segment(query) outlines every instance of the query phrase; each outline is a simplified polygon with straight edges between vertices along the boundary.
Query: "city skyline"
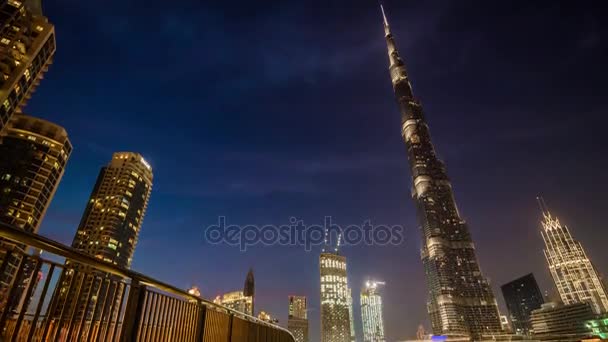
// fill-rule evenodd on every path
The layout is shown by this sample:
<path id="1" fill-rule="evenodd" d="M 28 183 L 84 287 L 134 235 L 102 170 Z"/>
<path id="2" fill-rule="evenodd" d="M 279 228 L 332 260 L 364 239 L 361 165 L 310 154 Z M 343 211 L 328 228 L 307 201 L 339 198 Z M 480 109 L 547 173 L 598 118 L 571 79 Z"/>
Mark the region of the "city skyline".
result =
<path id="1" fill-rule="evenodd" d="M 415 242 L 413 242 L 417 235 L 417 233 L 414 229 L 412 234 L 408 237 L 412 238 L 410 239 L 406 242 L 410 244 L 409 247 L 414 247 L 414 248 L 411 249 L 416 249 L 414 246 L 415 246 Z M 482 265 L 484 265 L 484 273 L 489 272 L 494 272 L 491 270 L 495 268 L 495 266 L 492 262 L 490 265 L 492 267 L 487 266 L 487 265 L 485 261 L 482 261 Z M 45 231 L 41 231 L 42 234 L 48 234 L 52 236 L 54 234 L 62 234 L 57 231 L 49 230 L 48 229 Z M 144 266 L 146 263 L 147 262 L 153 262 L 151 261 L 155 259 L 153 258 L 147 258 L 144 256 L 143 259 L 141 259 Z M 401 208 L 401 210 L 405 211 L 409 211 L 405 208 L 408 204 L 406 202 L 405 204 L 400 202 L 398 208 Z M 359 268 L 359 272 L 364 272 L 365 270 L 365 263 L 360 263 L 357 267 Z M 462 185 L 461 186 L 459 181 L 455 180 L 454 183 L 460 184 L 456 187 L 459 189 L 459 193 L 465 189 L 461 189 L 465 187 L 465 186 Z M 143 251 L 141 247 L 139 248 L 138 249 L 138 253 L 136 253 L 136 261 L 138 257 L 139 259 L 142 252 Z M 158 163 L 158 159 L 154 164 L 155 167 L 158 166 L 162 168 L 163 167 L 168 167 L 166 166 L 160 166 L 164 164 L 159 162 Z M 402 195 L 405 194 L 403 193 L 407 194 L 407 189 L 402 187 L 401 191 L 398 192 Z M 205 279 L 204 275 L 200 278 L 201 282 L 197 281 L 197 283 L 205 284 L 205 286 L 209 286 L 203 281 L 201 281 Z M 159 274 L 159 277 L 168 279 L 172 279 L 174 277 L 169 275 L 165 276 L 160 276 Z M 564 201 L 564 203 L 566 203 L 561 205 L 565 207 L 570 203 L 572 203 L 569 201 Z M 434 96 L 433 92 L 429 92 L 428 95 L 429 98 L 432 98 Z M 467 218 L 473 218 L 476 216 L 469 214 L 468 213 Z M 160 225 L 157 220 L 153 225 L 159 227 Z M 163 224 L 168 225 L 169 223 L 173 223 L 173 220 L 169 220 L 169 222 L 166 222 Z M 593 258 L 594 253 L 592 249 L 591 251 L 592 259 L 599 259 L 597 258 Z M 493 283 L 494 287 L 494 291 L 496 292 L 496 286 L 499 284 Z M 58 122 L 51 117 L 48 117 L 51 121 L 56 122 Z M 95 149 L 95 147 L 91 147 L 90 145 L 86 147 L 89 149 Z M 411 222 L 411 216 L 409 217 L 407 217 L 408 222 L 412 223 Z M 267 275 L 270 274 L 266 271 L 263 271 L 262 275 L 263 274 Z M 417 82 L 423 82 L 422 79 L 424 77 L 417 77 L 416 79 L 420 78 L 421 80 Z M 150 250 L 147 250 L 144 255 L 149 255 L 148 253 L 150 253 Z M 406 334 L 412 334 L 409 332 L 404 331 L 401 333 Z M 242 187 L 240 188 L 238 186 L 236 187 L 237 191 L 242 191 L 237 189 L 243 189 Z M 151 270 L 153 274 L 156 270 L 154 269 L 148 269 L 146 270 Z M 385 116 L 388 114 L 383 112 L 381 116 Z M 167 196 L 166 192 L 165 192 L 161 194 L 166 197 Z M 205 248 L 208 248 L 213 250 L 213 248 L 208 246 L 205 246 Z M 253 251 L 254 254 L 257 253 L 261 252 L 259 250 L 257 251 Z M 528 271 L 529 270 L 522 270 L 521 273 L 524 273 Z M 55 221 L 53 222 L 57 222 L 57 216 L 55 216 L 54 219 Z M 157 237 L 163 236 L 158 232 L 155 234 L 159 234 Z M 385 103 L 391 104 L 390 99 Z M 147 231 L 146 230 L 146 226 L 144 226 L 143 232 Z M 242 218 L 240 219 L 245 221 L 248 219 L 246 218 Z M 491 249 L 490 247 L 494 247 L 493 243 L 491 246 L 486 248 Z M 70 172 L 70 167 L 68 164 L 68 172 Z M 531 239 L 538 238 L 536 235 L 536 237 L 532 236 Z M 405 25 L 405 21 L 404 24 L 399 24 L 399 26 L 403 26 Z M 345 252 L 348 256 L 349 251 L 347 250 Z M 487 258 L 481 257 L 480 258 L 480 259 L 484 260 Z M 245 191 L 251 191 L 251 189 L 247 190 L 247 188 L 245 188 Z M 255 189 L 253 189 L 253 193 L 255 197 Z M 379 274 L 384 278 L 385 278 L 384 274 Z M 271 312 L 277 312 L 274 310 L 270 309 Z M 435 136 L 440 136 L 439 134 L 435 133 Z M 201 189 L 201 190 L 205 191 L 209 191 L 206 189 Z M 465 206 L 465 212 L 469 212 L 468 211 Z M 356 263 L 349 262 L 349 266 L 350 264 L 354 264 Z M 541 189 L 539 190 L 534 190 L 535 192 L 538 191 L 543 190 Z M 152 236 L 154 236 L 154 231 L 152 231 Z M 123 150 L 118 148 L 116 149 L 113 150 Z M 495 239 L 491 239 L 490 241 L 495 241 Z M 228 250 L 224 253 L 229 253 L 229 250 Z M 279 220 L 282 218 L 274 218 Z M 577 222 L 576 226 L 578 227 L 579 225 Z M 475 232 L 474 230 L 474 234 L 477 234 L 476 230 Z M 487 239 L 484 243 L 488 243 Z M 220 287 L 217 285 L 210 285 L 212 286 L 216 286 Z M 148 155 L 149 154 L 144 152 L 144 154 Z M 390 12 L 392 13 L 395 11 L 393 10 Z M 255 266 L 258 267 L 257 262 Z M 411 266 L 414 270 L 415 267 L 412 267 L 414 265 Z M 162 272 L 162 265 L 160 269 Z M 263 305 L 263 307 L 268 307 L 265 305 Z M 70 132 L 72 131 L 68 130 L 69 133 L 72 133 Z M 314 213 L 312 216 L 313 217 L 315 217 Z M 386 269 L 385 269 L 383 273 L 386 272 Z M 470 206 L 470 204 L 472 202 L 468 202 Z M 529 220 L 525 220 L 526 223 Z M 188 274 L 186 277 L 190 277 Z M 421 320 L 424 320 L 424 318 L 421 318 Z M 120 134 L 119 136 L 118 135 L 120 141 Z M 209 196 L 210 195 L 203 195 L 205 196 Z M 35 101 L 36 99 L 34 98 L 33 100 Z M 154 153 L 150 153 L 153 155 L 154 155 Z M 163 270 L 166 272 L 167 272 L 167 270 Z M 263 260 L 264 260 L 264 258 L 260 259 Z M 379 261 L 378 264 L 381 264 Z M 379 71 L 381 70 L 383 69 L 379 69 Z M 82 133 L 78 133 L 76 134 L 80 134 Z M 466 152 L 464 153 L 468 153 L 470 152 Z M 451 165 L 452 165 L 451 161 L 450 164 Z M 60 190 L 62 189 L 60 186 Z M 547 193 L 545 192 L 543 191 L 543 193 Z M 212 197 L 214 196 L 212 195 L 210 196 Z M 566 218 L 568 217 L 566 214 Z M 260 219 L 259 217 L 256 219 Z M 350 220 L 352 219 L 348 219 L 346 220 Z M 148 241 L 152 241 L 154 240 L 150 240 Z M 383 253 L 381 254 L 385 254 L 387 253 Z M 420 274 L 419 270 L 418 273 L 419 274 Z M 203 292 L 207 292 L 209 291 L 205 291 Z M 419 316 L 417 317 L 421 317 L 423 316 Z M 415 68 L 411 68 L 414 69 L 415 71 Z M 170 271 L 169 273 L 166 274 L 170 274 Z M 413 324 L 417 324 L 417 321 L 416 323 Z M 63 124 L 63 123 L 64 122 L 60 123 Z M 404 155 L 400 156 L 403 157 L 403 156 Z M 397 198 L 397 196 L 394 197 Z M 368 267 L 369 265 L 369 264 L 367 265 Z M 513 269 L 512 272 L 514 272 Z M 272 279 L 272 278 L 273 277 L 269 278 Z M 355 300 L 354 300 L 355 302 L 357 301 Z M 426 100 L 425 103 L 427 102 Z M 84 145 L 79 145 L 82 146 Z M 108 151 L 104 152 L 105 153 Z M 106 157 L 107 159 L 107 154 Z M 299 194 L 299 189 L 298 192 Z M 186 199 L 181 199 L 184 200 Z M 50 226 L 52 223 L 49 225 Z M 179 222 L 178 225 L 179 227 Z M 411 258 L 410 261 L 411 263 Z M 370 269 L 369 267 L 367 268 Z M 194 269 L 196 268 L 191 268 Z M 258 287 L 261 288 L 263 287 Z"/>

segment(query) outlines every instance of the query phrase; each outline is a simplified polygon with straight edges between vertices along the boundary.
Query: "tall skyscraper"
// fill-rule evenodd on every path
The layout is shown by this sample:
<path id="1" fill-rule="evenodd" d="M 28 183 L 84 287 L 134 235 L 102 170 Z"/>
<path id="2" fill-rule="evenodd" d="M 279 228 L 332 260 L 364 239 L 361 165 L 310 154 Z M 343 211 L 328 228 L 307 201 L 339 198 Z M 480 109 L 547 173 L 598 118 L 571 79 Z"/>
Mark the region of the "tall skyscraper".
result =
<path id="1" fill-rule="evenodd" d="M 255 315 L 255 282 L 254 278 L 253 269 L 250 269 L 247 274 L 246 279 L 244 285 L 244 292 L 243 290 L 244 296 L 252 297 L 251 298 L 251 315 Z"/>
<path id="2" fill-rule="evenodd" d="M 153 176 L 151 167 L 140 154 L 129 152 L 119 152 L 114 154 L 109 164 L 101 169 L 73 241 L 72 247 L 77 250 L 121 268 L 130 268 L 133 256 L 151 193 Z M 86 298 L 78 298 L 78 304 L 74 305 L 72 301 L 76 299 L 77 295 L 68 291 L 70 281 L 72 277 L 85 273 L 94 273 L 101 277 L 107 277 L 99 271 L 94 271 L 83 265 L 67 260 L 66 265 L 67 271 L 62 279 L 62 287 L 64 291 L 60 291 L 60 298 L 56 311 L 69 318 L 71 308 L 77 308 L 76 317 L 81 317 L 80 312 L 85 309 Z M 85 281 L 80 293 L 87 294 L 100 292 L 100 296 L 95 296 L 96 301 L 105 301 L 102 294 L 106 292 L 103 288 L 99 289 L 101 282 Z M 118 299 L 125 287 L 119 285 L 119 289 L 110 289 L 109 293 L 115 293 Z M 95 300 L 90 302 L 92 308 L 95 304 Z"/>
<path id="3" fill-rule="evenodd" d="M 500 333 L 501 327 L 497 304 L 488 281 L 483 277 L 477 259 L 475 249 L 468 227 L 459 214 L 444 163 L 437 157 L 424 116 L 421 104 L 414 96 L 405 65 L 399 54 L 383 8 L 384 26 L 390 65 L 389 69 L 394 91 L 401 112 L 402 128 L 401 132 L 406 144 L 408 156 L 413 182 L 412 196 L 417 208 L 419 223 L 423 238 L 421 256 L 425 270 L 429 292 L 428 310 L 431 320 L 433 333 L 439 335 L 467 336 L 478 340 L 482 335 Z"/>
<path id="4" fill-rule="evenodd" d="M 239 312 L 244 313 L 248 315 L 253 316 L 253 297 L 244 295 L 243 291 L 234 291 L 216 297 L 214 300 L 214 303 L 222 305 Z"/>
<path id="5" fill-rule="evenodd" d="M 589 302 L 596 313 L 608 313 L 608 297 L 606 289 L 593 265 L 587 256 L 580 242 L 573 238 L 567 226 L 561 224 L 557 217 L 552 216 L 543 200 L 539 199 L 543 216 L 541 233 L 545 244 L 544 252 L 553 279 L 564 304 L 571 304 L 583 302 Z"/>
<path id="6" fill-rule="evenodd" d="M 39 83 L 51 63 L 56 49 L 54 28 L 42 14 L 40 0 L 34 1 L 0 0 L 0 133 L 15 113 L 19 113 Z"/>
<path id="7" fill-rule="evenodd" d="M 378 290 L 378 286 L 385 283 L 374 281 L 367 281 L 361 293 L 361 309 L 364 338 L 364 342 L 385 342 L 384 325 L 382 306 L 382 298 Z"/>
<path id="8" fill-rule="evenodd" d="M 532 311 L 540 308 L 544 302 L 543 296 L 532 273 L 526 275 L 501 286 L 502 293 L 510 316 L 513 332 L 517 334 L 529 335 L 531 329 L 530 316 Z"/>
<path id="9" fill-rule="evenodd" d="M 336 251 L 335 253 L 329 252 L 322 252 L 320 256 L 321 302 L 321 342 L 350 342 L 351 338 L 348 299 L 348 286 L 347 279 L 346 258 Z"/>
<path id="10" fill-rule="evenodd" d="M 302 296 L 289 296 L 288 330 L 292 333 L 294 337 L 296 342 L 309 342 L 308 331 L 307 304 L 306 297 Z"/>
<path id="11" fill-rule="evenodd" d="M 353 304 L 352 295 L 352 291 L 350 287 L 349 287 L 347 293 L 348 291 L 348 298 L 347 298 L 349 314 L 350 330 L 350 338 L 351 342 L 355 342 L 356 340 L 356 336 L 354 319 Z"/>
<path id="12" fill-rule="evenodd" d="M 0 222 L 5 223 L 32 233 L 37 233 L 43 218 L 48 208 L 63 175 L 72 147 L 64 128 L 44 120 L 20 114 L 12 117 L 0 136 Z M 22 261 L 22 256 L 26 251 L 26 246 L 12 243 L 6 240 L 0 239 L 0 262 L 8 257 L 4 251 L 11 250 L 16 252 L 9 257 L 6 270 L 0 279 L 0 291 L 13 281 L 18 268 Z M 31 280 L 35 282 L 34 265 L 24 265 L 23 276 L 16 281 L 22 283 L 19 287 L 25 289 Z M 12 307 L 23 301 L 21 290 L 13 299 Z"/>

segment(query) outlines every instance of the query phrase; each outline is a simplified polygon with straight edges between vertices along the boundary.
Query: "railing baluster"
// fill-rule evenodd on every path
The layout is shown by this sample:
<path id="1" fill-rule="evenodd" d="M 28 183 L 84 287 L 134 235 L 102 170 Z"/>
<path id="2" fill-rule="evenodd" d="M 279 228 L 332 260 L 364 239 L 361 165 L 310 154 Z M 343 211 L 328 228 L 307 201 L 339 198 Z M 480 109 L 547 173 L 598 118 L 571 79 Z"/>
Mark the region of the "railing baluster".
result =
<path id="1" fill-rule="evenodd" d="M 21 297 L 24 301 L 15 326 L 12 338 L 12 341 L 14 342 L 17 340 L 22 322 L 25 314 L 28 308 L 25 304 L 29 302 L 29 298 L 31 297 L 34 287 L 34 283 L 37 275 L 40 270 L 41 266 L 41 261 L 37 259 L 35 261 L 35 267 L 28 282 L 27 289 L 26 294 L 25 292 L 25 297 Z M 25 262 L 26 266 L 28 262 L 29 262 L 24 255 Z"/>
<path id="2" fill-rule="evenodd" d="M 82 297 L 83 289 L 86 285 L 85 284 L 88 276 L 84 270 L 82 273 L 81 279 L 79 283 L 77 294 L 75 298 L 74 303 L 69 322 L 67 329 L 66 337 L 65 341 L 70 342 L 70 338 L 74 327 L 77 316 L 79 314 L 81 301 Z"/>
<path id="3" fill-rule="evenodd" d="M 95 310 L 94 310 L 92 319 L 91 326 L 87 335 L 87 342 L 90 342 L 93 337 L 93 333 L 95 333 L 95 340 L 99 335 L 99 328 L 95 329 L 98 326 L 101 327 L 101 322 L 105 308 L 106 302 L 108 298 L 108 294 L 110 289 L 111 281 L 108 279 L 103 279 L 102 277 L 102 282 L 100 283 L 100 289 L 98 292 L 98 296 L 96 302 Z M 105 286 L 104 296 L 100 297 L 99 295 Z M 103 299 L 101 305 L 100 304 L 100 299 Z M 107 281 L 107 285 L 101 285 L 102 284 L 106 283 Z M 96 319 L 99 314 L 99 320 Z M 100 323 L 97 325 L 97 320 Z M 99 307 L 100 311 L 97 311 Z"/>
<path id="4" fill-rule="evenodd" d="M 190 341 L 194 341 L 194 336 L 196 329 L 196 321 L 197 323 L 196 316 L 196 305 L 189 302 L 188 305 L 190 307 L 189 312 L 189 320 L 188 318 L 189 326 L 188 340 Z"/>
<path id="5" fill-rule="evenodd" d="M 51 340 L 58 341 L 61 334 L 61 328 L 64 316 L 66 313 L 66 307 L 68 307 L 68 302 L 70 298 L 74 284 L 75 283 L 74 279 L 78 277 L 78 275 L 74 269 L 72 269 L 70 274 L 66 275 L 70 278 L 68 290 L 65 294 L 65 299 L 61 308 L 61 313 L 60 313 L 58 321 L 56 319 L 56 324 L 54 324 L 51 333 Z M 69 305 L 70 308 L 73 305 Z"/>
<path id="6" fill-rule="evenodd" d="M 109 333 L 113 323 L 114 316 L 114 312 L 116 307 L 117 301 L 117 297 L 121 296 L 120 295 L 120 292 L 122 292 L 122 284 L 120 280 L 116 280 L 116 289 L 112 298 L 111 297 L 112 303 L 110 309 L 108 318 L 108 322 L 105 330 L 104 331 L 103 341 L 107 341 L 107 337 L 110 336 Z"/>
<path id="7" fill-rule="evenodd" d="M 197 322 L 197 331 L 195 335 L 195 341 L 198 342 L 202 342 L 203 340 L 205 326 L 206 316 L 207 311 L 205 306 L 201 303 L 197 302 L 198 313 Z"/>
<path id="8" fill-rule="evenodd" d="M 81 341 L 81 334 L 84 333 L 87 320 L 89 312 L 89 309 L 98 278 L 95 274 L 91 274 L 91 280 L 87 294 L 87 299 L 80 322 L 78 330 L 76 334 L 76 341 Z M 100 283 L 101 285 L 101 280 Z"/>
<path id="9" fill-rule="evenodd" d="M 185 326 L 184 322 L 185 316 L 185 303 L 181 300 L 178 304 L 178 315 L 179 319 L 178 320 L 179 324 L 178 329 L 178 341 L 181 341 L 180 342 L 184 340 L 185 332 L 184 334 Z"/>
<path id="10" fill-rule="evenodd" d="M 150 317 L 150 313 L 152 305 L 152 301 L 153 293 L 146 289 L 145 294 L 146 300 L 145 298 L 144 312 L 142 313 L 141 330 L 139 334 L 139 339 L 137 340 L 141 340 L 145 339 L 145 337 L 148 331 Z"/>
<path id="11" fill-rule="evenodd" d="M 167 333 L 166 340 L 170 342 L 173 341 L 173 338 L 175 330 L 175 315 L 176 299 L 174 298 L 170 298 L 169 308 L 168 323 L 168 329 Z"/>
<path id="12" fill-rule="evenodd" d="M 119 325 L 121 317 L 122 308 L 124 300 L 127 290 L 126 285 L 127 287 L 126 283 L 121 283 L 123 284 L 119 302 L 118 303 L 118 310 L 116 314 L 116 320 L 112 336 L 111 341 L 115 341 L 119 330 Z M 121 329 L 123 325 L 120 325 Z M 124 319 L 123 317 L 123 321 L 124 323 Z"/>
<path id="13" fill-rule="evenodd" d="M 51 264 L 49 268 L 48 274 L 44 284 L 42 292 L 38 303 L 36 309 L 35 314 L 32 321 L 30 330 L 28 333 L 27 342 L 31 342 L 33 338 L 36 328 L 39 317 L 47 294 L 51 279 L 54 273 L 55 265 Z M 49 305 L 50 307 L 50 302 Z M 48 311 L 47 315 L 48 316 Z"/>
<path id="14" fill-rule="evenodd" d="M 64 279 L 67 271 L 63 267 L 60 274 L 59 273 L 59 278 L 52 295 L 51 300 L 46 312 L 46 316 L 44 322 L 44 328 L 42 336 L 41 341 L 47 341 L 47 336 L 50 329 L 51 321 L 54 320 L 54 313 L 59 302 L 61 298 L 61 290 Z"/>
<path id="15" fill-rule="evenodd" d="M 155 340 L 165 341 L 163 337 L 164 337 L 164 333 L 166 328 L 165 323 L 166 325 L 166 319 L 165 317 L 168 303 L 168 299 L 167 296 L 163 295 L 159 311 L 159 320 L 158 324 L 159 328 L 158 327 L 158 332 L 155 336 Z"/>
<path id="16" fill-rule="evenodd" d="M 15 294 L 18 290 L 19 286 L 14 283 L 18 283 L 23 274 L 24 270 L 25 263 L 24 261 L 25 257 L 21 255 L 18 265 L 18 270 L 14 278 L 12 280 L 10 285 L 9 283 L 10 290 L 8 295 L 7 300 L 6 306 L 2 313 L 0 317 L 0 332 L 4 330 L 6 322 L 8 318 L 11 307 L 11 301 L 13 297 L 14 299 Z"/>
<path id="17" fill-rule="evenodd" d="M 150 292 L 151 298 L 151 304 L 149 308 L 148 319 L 146 333 L 143 340 L 146 341 L 150 341 L 150 337 L 153 329 L 154 316 L 157 300 L 157 293 L 153 291 Z"/>
<path id="18" fill-rule="evenodd" d="M 106 298 L 104 304 L 104 311 L 102 311 L 102 317 L 100 317 L 99 329 L 96 340 L 97 342 L 106 340 L 107 328 L 108 330 L 111 319 L 111 311 L 114 304 L 114 299 L 117 293 L 118 289 L 118 284 L 115 284 L 114 280 L 110 276 L 109 281 L 109 287 L 112 288 L 112 295 Z M 104 318 L 108 323 L 104 325 Z M 105 310 L 107 307 L 107 311 Z"/>

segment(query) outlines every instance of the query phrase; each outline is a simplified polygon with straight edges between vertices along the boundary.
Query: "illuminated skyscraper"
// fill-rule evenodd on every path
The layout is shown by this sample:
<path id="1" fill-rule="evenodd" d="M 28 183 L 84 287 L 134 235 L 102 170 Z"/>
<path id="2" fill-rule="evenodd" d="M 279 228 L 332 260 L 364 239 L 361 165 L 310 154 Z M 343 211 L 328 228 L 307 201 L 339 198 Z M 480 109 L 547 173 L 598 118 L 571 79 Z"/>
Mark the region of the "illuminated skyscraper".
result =
<path id="1" fill-rule="evenodd" d="M 129 152 L 119 152 L 114 154 L 109 164 L 101 169 L 75 236 L 72 244 L 72 248 L 121 268 L 128 269 L 131 265 L 133 256 L 151 193 L 153 176 L 151 167 L 140 154 Z M 79 296 L 75 293 L 70 293 L 67 289 L 74 275 L 81 276 L 85 273 L 95 273 L 102 277 L 109 276 L 67 259 L 66 264 L 66 273 L 62 279 L 63 297 L 57 305 L 57 312 L 61 312 L 63 305 L 67 305 L 63 315 L 69 314 L 70 308 L 77 308 L 79 313 L 85 308 L 86 298 L 79 298 L 78 306 L 73 304 L 72 300 Z M 99 292 L 100 296 L 95 296 L 95 300 L 99 301 L 107 299 L 100 294 L 107 292 L 103 288 L 99 289 L 100 282 L 93 283 L 89 280 L 82 285 L 81 293 L 86 294 Z M 109 293 L 115 293 L 118 299 L 125 288 L 121 285 L 119 289 L 110 289 Z M 90 301 L 90 307 L 94 306 L 96 301 Z"/>
<path id="2" fill-rule="evenodd" d="M 347 281 L 346 258 L 336 252 L 323 252 L 320 256 L 321 302 L 321 342 L 350 342 L 351 338 L 348 299 L 348 286 Z"/>
<path id="3" fill-rule="evenodd" d="M 532 311 L 540 308 L 544 302 L 542 294 L 533 275 L 529 274 L 501 286 L 502 293 L 510 316 L 514 334 L 518 334 L 529 335 L 531 329 L 530 316 Z"/>
<path id="4" fill-rule="evenodd" d="M 220 296 L 218 296 L 214 299 L 214 303 L 222 305 L 227 307 L 233 310 L 253 316 L 253 297 L 244 295 L 243 291 L 233 291 Z"/>
<path id="5" fill-rule="evenodd" d="M 606 289 L 593 265 L 587 256 L 580 242 L 573 238 L 567 226 L 561 224 L 557 218 L 551 215 L 544 202 L 541 198 L 540 201 L 543 217 L 541 233 L 546 246 L 544 251 L 550 271 L 563 303 L 567 305 L 585 302 L 590 304 L 595 313 L 608 313 L 608 297 Z"/>
<path id="6" fill-rule="evenodd" d="M 308 342 L 309 339 L 308 334 L 307 305 L 306 297 L 302 296 L 289 296 L 289 305 L 288 326 L 288 330 L 292 333 L 294 337 L 296 342 Z"/>
<path id="7" fill-rule="evenodd" d="M 350 287 L 348 289 L 348 299 L 347 297 L 349 314 L 350 330 L 350 338 L 351 342 L 355 342 L 356 340 L 356 336 L 354 320 L 353 309 L 352 291 Z"/>
<path id="8" fill-rule="evenodd" d="M 19 113 L 39 83 L 51 63 L 56 49 L 54 28 L 42 14 L 40 0 L 34 1 L 0 0 L 0 133 L 15 113 Z"/>
<path id="9" fill-rule="evenodd" d="M 12 117 L 5 129 L 0 135 L 0 222 L 5 223 L 32 233 L 37 233 L 43 218 L 63 175 L 72 147 L 66 132 L 62 127 L 47 121 L 25 115 L 19 114 Z M 22 261 L 22 254 L 26 252 L 26 246 L 0 239 L 0 261 L 4 261 L 7 256 L 3 251 L 12 250 L 16 252 L 8 258 L 7 268 L 0 278 L 0 291 L 14 279 L 18 268 Z M 25 289 L 30 281 L 34 280 L 34 264 L 25 264 L 23 275 L 19 280 L 19 288 Z M 14 296 L 12 306 L 18 305 L 23 299 L 20 291 Z"/>
<path id="10" fill-rule="evenodd" d="M 361 309 L 363 329 L 364 338 L 363 342 L 385 342 L 384 325 L 382 306 L 382 298 L 378 291 L 378 286 L 385 284 L 381 282 L 367 281 L 361 293 Z"/>
<path id="11" fill-rule="evenodd" d="M 459 214 L 444 163 L 437 158 L 420 102 L 415 98 L 405 65 L 396 48 L 395 42 L 383 10 L 385 35 L 388 48 L 391 81 L 401 113 L 402 126 L 401 131 L 406 144 L 410 168 L 413 179 L 412 195 L 417 209 L 419 224 L 423 238 L 421 256 L 426 275 L 429 293 L 428 310 L 431 320 L 433 333 L 437 335 L 452 335 L 478 339 L 484 334 L 493 334 L 502 332 L 496 301 L 488 281 L 482 274 L 477 259 L 474 245 L 468 227 Z"/>

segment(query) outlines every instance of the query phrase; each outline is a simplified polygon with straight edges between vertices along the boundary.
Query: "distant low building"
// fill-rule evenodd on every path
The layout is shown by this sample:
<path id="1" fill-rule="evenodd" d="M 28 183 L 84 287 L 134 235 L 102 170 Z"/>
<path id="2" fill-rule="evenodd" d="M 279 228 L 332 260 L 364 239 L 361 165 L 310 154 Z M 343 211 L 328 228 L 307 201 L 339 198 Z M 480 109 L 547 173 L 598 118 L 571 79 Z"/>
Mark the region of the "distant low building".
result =
<path id="1" fill-rule="evenodd" d="M 201 297 L 201 293 L 198 287 L 194 286 L 188 290 L 188 293 L 197 297 Z"/>
<path id="2" fill-rule="evenodd" d="M 233 291 L 216 297 L 214 300 L 214 303 L 222 305 L 236 311 L 247 314 L 253 316 L 253 297 L 244 295 L 243 291 Z"/>
<path id="3" fill-rule="evenodd" d="M 592 336 L 601 338 L 603 340 L 608 340 L 608 315 L 604 315 L 604 316 L 596 318 L 597 319 L 590 320 L 585 323 L 586 327 L 591 330 Z"/>
<path id="4" fill-rule="evenodd" d="M 259 319 L 266 322 L 273 324 L 278 324 L 279 322 L 279 320 L 273 317 L 268 313 L 264 311 L 260 311 L 257 317 Z"/>
<path id="5" fill-rule="evenodd" d="M 595 317 L 592 307 L 589 303 L 579 303 L 568 305 L 558 304 L 554 302 L 543 304 L 541 308 L 533 311 L 530 319 L 532 327 L 532 334 L 533 338 L 543 341 L 555 341 L 566 342 L 570 341 L 574 342 L 591 336 L 591 330 L 586 326 L 587 322 L 593 320 Z"/>

